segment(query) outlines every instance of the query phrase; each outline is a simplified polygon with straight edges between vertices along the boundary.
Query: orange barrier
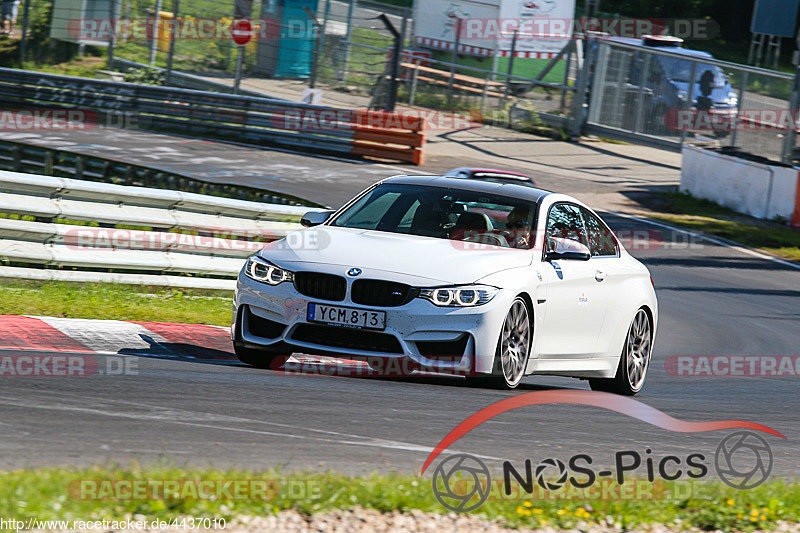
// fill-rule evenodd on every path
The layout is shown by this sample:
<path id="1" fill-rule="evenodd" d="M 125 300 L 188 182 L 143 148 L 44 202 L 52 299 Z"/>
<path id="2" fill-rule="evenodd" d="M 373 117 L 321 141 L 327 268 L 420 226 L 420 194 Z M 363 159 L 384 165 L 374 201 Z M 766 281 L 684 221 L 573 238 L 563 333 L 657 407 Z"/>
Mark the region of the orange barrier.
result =
<path id="1" fill-rule="evenodd" d="M 426 135 L 424 131 L 427 126 L 427 118 L 415 116 L 407 116 L 402 114 L 360 110 L 355 112 L 353 130 L 351 154 L 409 162 L 416 165 L 421 165 L 424 161 L 424 145 L 426 141 Z"/>

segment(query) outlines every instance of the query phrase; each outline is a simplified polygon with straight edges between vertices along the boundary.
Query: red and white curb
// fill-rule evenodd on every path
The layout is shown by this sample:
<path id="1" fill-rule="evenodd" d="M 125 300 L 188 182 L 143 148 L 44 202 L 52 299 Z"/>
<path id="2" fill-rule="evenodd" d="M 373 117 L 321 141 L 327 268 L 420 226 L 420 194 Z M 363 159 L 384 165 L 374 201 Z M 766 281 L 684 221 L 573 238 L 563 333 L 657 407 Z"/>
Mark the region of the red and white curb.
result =
<path id="1" fill-rule="evenodd" d="M 7 315 L 0 315 L 0 351 L 22 352 L 27 351 L 108 355 L 131 355 L 204 360 L 204 361 L 239 362 L 233 351 L 229 327 L 194 324 L 136 321 L 126 321 Z M 337 359 L 296 354 L 288 361 L 305 364 L 324 364 Z M 363 366 L 363 362 L 343 360 L 336 360 L 342 363 Z"/>
<path id="2" fill-rule="evenodd" d="M 62 318 L 54 317 L 0 315 L 0 350 L 28 350 L 52 352 L 71 352 L 105 354 L 109 355 L 160 352 L 167 354 L 183 346 L 190 353 L 192 348 L 204 355 L 216 355 L 223 359 L 235 358 L 231 344 L 229 328 L 205 325 Z"/>

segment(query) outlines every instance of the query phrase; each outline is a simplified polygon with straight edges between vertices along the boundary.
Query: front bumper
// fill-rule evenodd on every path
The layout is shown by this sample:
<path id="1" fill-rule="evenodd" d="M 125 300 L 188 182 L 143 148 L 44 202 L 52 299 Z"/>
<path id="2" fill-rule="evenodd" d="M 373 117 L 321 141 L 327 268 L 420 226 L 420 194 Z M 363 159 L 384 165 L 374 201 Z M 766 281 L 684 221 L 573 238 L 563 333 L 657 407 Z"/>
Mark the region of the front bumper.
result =
<path id="1" fill-rule="evenodd" d="M 448 373 L 466 374 L 491 372 L 498 339 L 504 319 L 515 295 L 501 289 L 488 304 L 469 308 L 443 308 L 419 297 L 399 307 L 371 307 L 352 303 L 348 295 L 344 301 L 333 302 L 310 298 L 299 293 L 292 283 L 286 282 L 271 287 L 240 274 L 234 301 L 232 335 L 249 345 L 275 348 L 288 344 L 288 352 L 319 353 L 364 360 L 383 359 L 407 359 L 424 369 Z M 384 331 L 331 327 L 308 322 L 306 317 L 307 307 L 310 302 L 359 309 L 379 310 L 386 312 L 386 327 Z M 240 310 L 256 320 L 236 320 Z"/>

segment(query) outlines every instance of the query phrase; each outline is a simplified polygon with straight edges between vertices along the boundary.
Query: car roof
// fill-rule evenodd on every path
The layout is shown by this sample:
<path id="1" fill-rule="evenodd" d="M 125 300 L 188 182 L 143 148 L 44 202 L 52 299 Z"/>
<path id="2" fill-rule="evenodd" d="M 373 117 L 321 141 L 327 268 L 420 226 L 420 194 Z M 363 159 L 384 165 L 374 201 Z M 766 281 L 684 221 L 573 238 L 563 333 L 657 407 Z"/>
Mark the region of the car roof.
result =
<path id="1" fill-rule="evenodd" d="M 437 176 L 399 176 L 385 179 L 380 183 L 389 184 L 400 184 L 442 187 L 478 192 L 484 192 L 526 200 L 537 203 L 543 198 L 554 193 L 528 185 L 512 183 L 499 183 L 476 180 L 467 180 L 460 178 Z"/>
<path id="2" fill-rule="evenodd" d="M 638 46 L 653 50 L 660 50 L 672 53 L 696 57 L 713 59 L 713 55 L 704 51 L 685 48 L 681 46 L 650 46 L 645 44 L 645 40 L 640 38 L 618 37 L 605 37 L 604 40 L 605 40 Z"/>

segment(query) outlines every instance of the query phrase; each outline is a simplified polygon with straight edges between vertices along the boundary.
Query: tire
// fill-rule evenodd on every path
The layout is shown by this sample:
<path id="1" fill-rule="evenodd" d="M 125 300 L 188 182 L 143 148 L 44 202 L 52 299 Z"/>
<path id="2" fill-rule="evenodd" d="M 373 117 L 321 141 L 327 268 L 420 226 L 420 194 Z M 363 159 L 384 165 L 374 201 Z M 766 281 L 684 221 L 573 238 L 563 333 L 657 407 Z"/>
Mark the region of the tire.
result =
<path id="1" fill-rule="evenodd" d="M 470 378 L 470 383 L 476 386 L 509 390 L 515 389 L 519 384 L 524 376 L 531 349 L 533 336 L 533 324 L 529 307 L 523 298 L 517 297 L 512 304 L 504 322 L 497 344 L 492 373 L 488 375 Z"/>
<path id="2" fill-rule="evenodd" d="M 241 362 L 259 369 L 268 369 L 277 370 L 284 364 L 289 357 L 288 353 L 288 349 L 273 351 L 268 348 L 259 349 L 249 348 L 243 344 L 238 342 L 234 342 L 234 351 L 237 357 Z"/>
<path id="3" fill-rule="evenodd" d="M 619 361 L 615 377 L 608 379 L 590 379 L 589 383 L 592 390 L 613 393 L 626 396 L 633 396 L 640 392 L 644 385 L 652 351 L 652 326 L 648 313 L 642 307 L 636 314 L 630 325 Z"/>
<path id="4" fill-rule="evenodd" d="M 244 306 L 237 313 L 237 318 L 233 343 L 234 352 L 240 362 L 261 369 L 271 369 L 276 370 L 280 368 L 290 356 L 292 352 L 291 348 L 283 342 L 267 347 L 256 347 L 252 344 L 247 343 L 241 338 L 242 317 Z"/>

